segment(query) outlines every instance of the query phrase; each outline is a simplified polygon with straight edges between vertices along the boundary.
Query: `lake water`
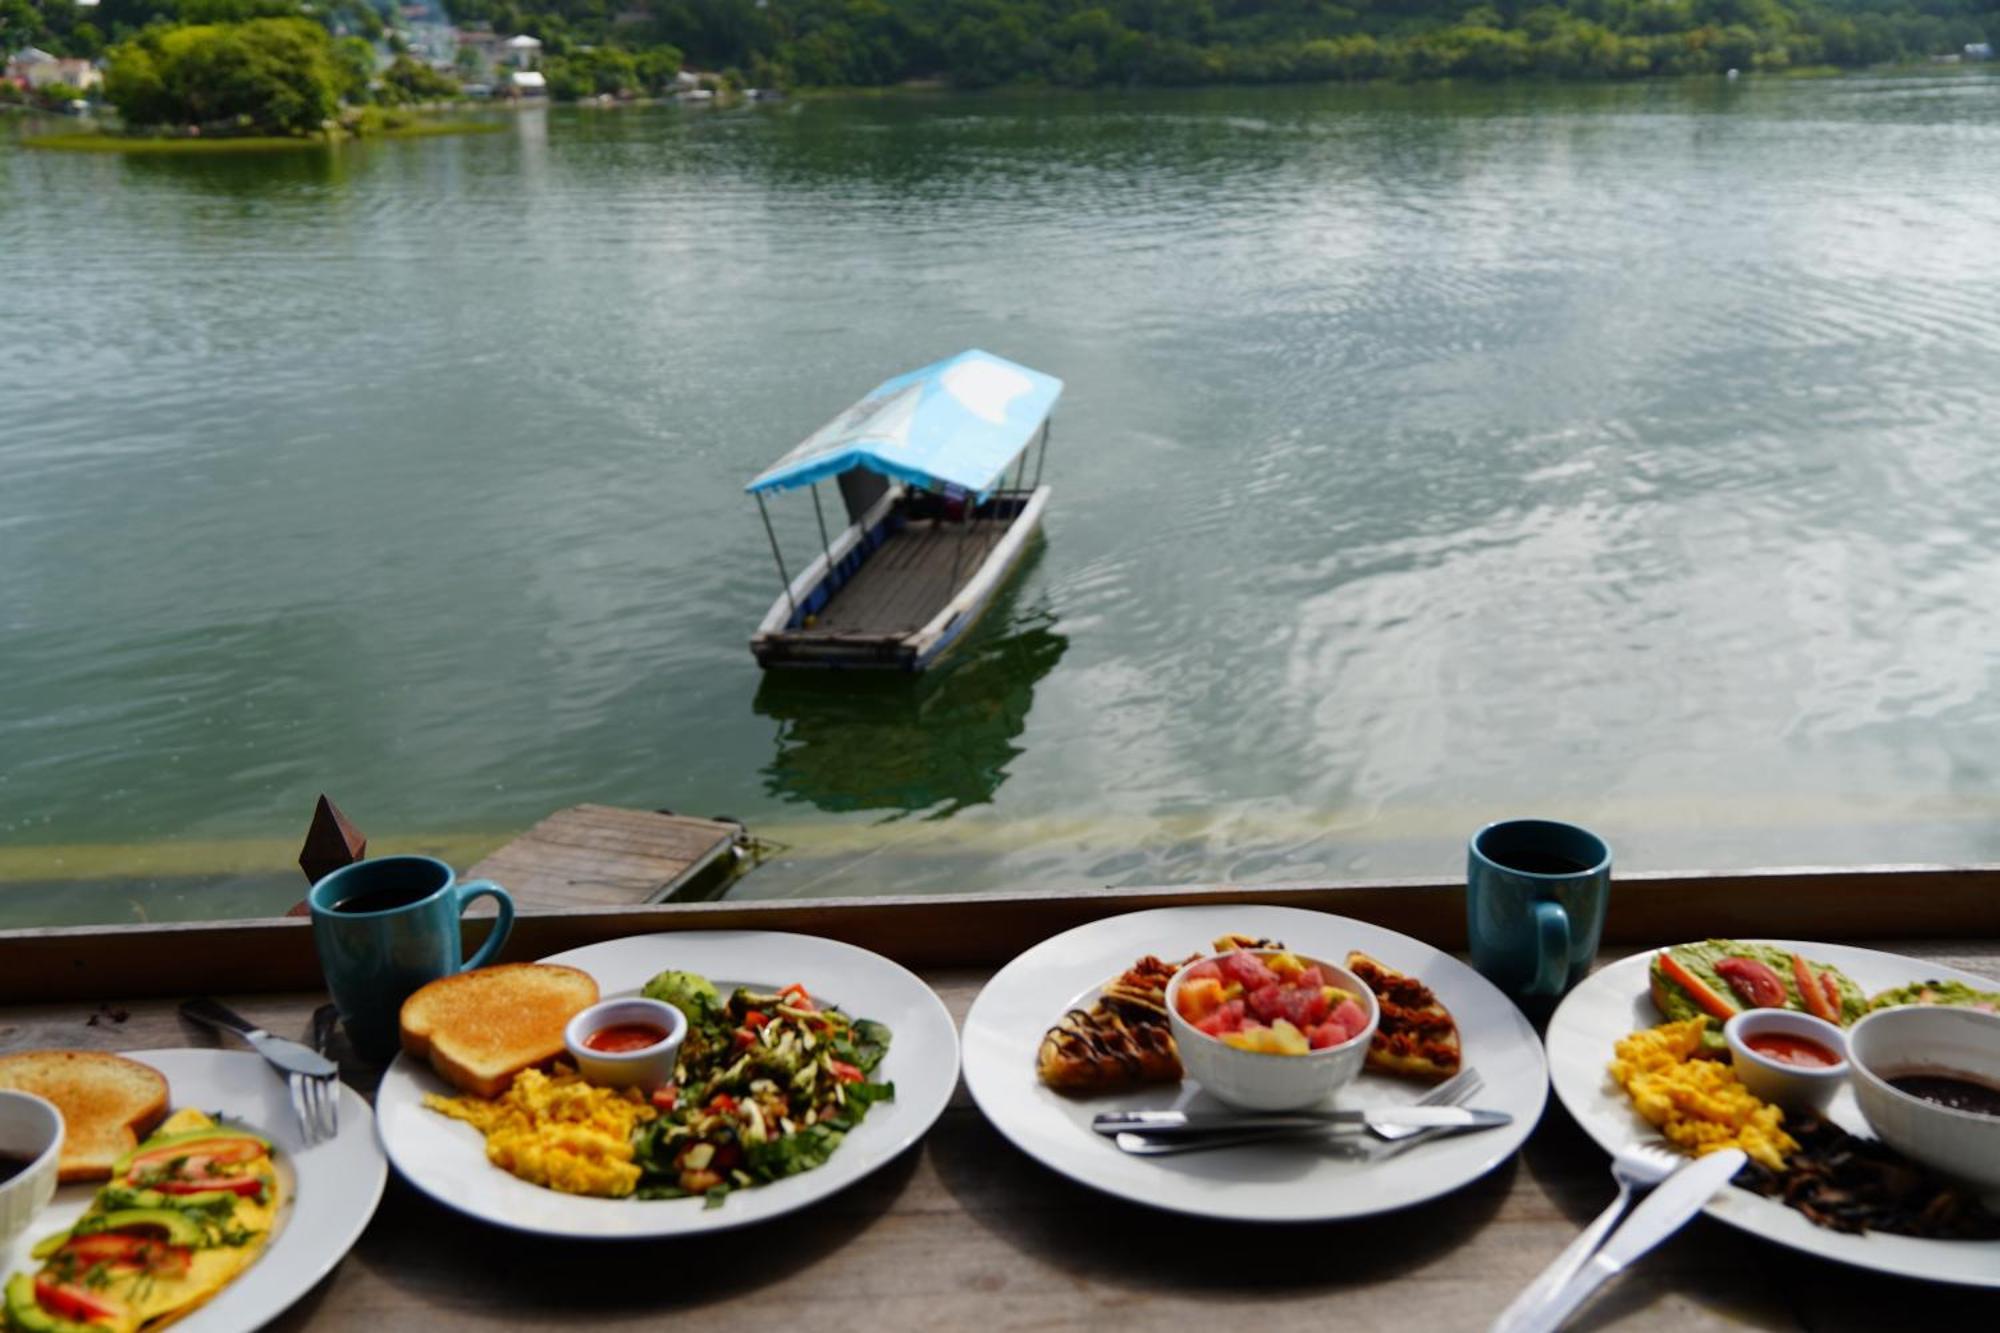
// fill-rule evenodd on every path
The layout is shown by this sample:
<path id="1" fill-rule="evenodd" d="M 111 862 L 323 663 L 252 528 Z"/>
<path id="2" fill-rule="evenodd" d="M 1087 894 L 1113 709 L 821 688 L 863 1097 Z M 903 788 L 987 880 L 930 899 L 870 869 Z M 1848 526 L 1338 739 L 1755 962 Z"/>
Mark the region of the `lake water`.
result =
<path id="1" fill-rule="evenodd" d="M 329 790 L 383 850 L 433 848 L 464 860 L 557 807 L 586 800 L 741 816 L 775 848 L 737 893 L 794 895 L 1456 872 L 1471 828 L 1516 811 L 1569 815 L 1601 830 L 1629 868 L 2000 859 L 2000 78 L 1969 76 L 1568 87 L 1300 89 L 801 102 L 734 111 L 532 111 L 498 134 L 269 158 L 126 158 L 0 151 L 0 924 L 281 910 L 301 888 L 291 861 L 316 793 Z M 920 681 L 762 680 L 745 642 L 777 587 L 746 479 L 879 378 L 978 345 L 1066 378 L 1049 460 L 1048 538 L 1010 596 L 948 668 Z M 774 506 L 796 560 L 816 546 L 809 502 Z"/>

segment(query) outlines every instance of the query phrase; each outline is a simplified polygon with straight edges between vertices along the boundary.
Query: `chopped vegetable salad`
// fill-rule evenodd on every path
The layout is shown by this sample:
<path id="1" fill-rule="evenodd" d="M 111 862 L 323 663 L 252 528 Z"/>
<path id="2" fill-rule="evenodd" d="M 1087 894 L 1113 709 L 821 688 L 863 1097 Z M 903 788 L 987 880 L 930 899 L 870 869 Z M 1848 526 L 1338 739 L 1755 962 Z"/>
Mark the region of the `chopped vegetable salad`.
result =
<path id="1" fill-rule="evenodd" d="M 707 978 L 671 970 L 654 977 L 641 993 L 674 1005 L 687 1017 L 690 1031 L 679 1056 L 674 1083 L 653 1094 L 659 1115 L 634 1134 L 635 1160 L 642 1173 L 636 1192 L 641 1199 L 702 1195 L 713 1208 L 732 1190 L 771 1182 L 823 1165 L 875 1102 L 893 1099 L 893 1084 L 872 1079 L 892 1040 L 888 1027 L 818 1003 L 797 983 L 770 994 L 738 986 L 725 1003 Z"/>

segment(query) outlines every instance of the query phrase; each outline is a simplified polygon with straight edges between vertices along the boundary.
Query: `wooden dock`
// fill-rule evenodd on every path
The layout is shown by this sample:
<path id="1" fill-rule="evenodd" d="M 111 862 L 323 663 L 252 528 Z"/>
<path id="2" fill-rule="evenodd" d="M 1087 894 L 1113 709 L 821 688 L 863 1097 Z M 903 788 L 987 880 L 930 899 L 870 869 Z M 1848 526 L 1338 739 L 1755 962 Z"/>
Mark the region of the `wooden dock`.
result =
<path id="1" fill-rule="evenodd" d="M 662 901 L 694 888 L 712 873 L 720 877 L 742 831 L 741 826 L 714 820 L 586 803 L 558 811 L 464 872 L 466 878 L 491 878 L 506 889 L 521 912 L 637 905 Z M 492 915 L 491 900 L 480 900 L 468 915 Z"/>

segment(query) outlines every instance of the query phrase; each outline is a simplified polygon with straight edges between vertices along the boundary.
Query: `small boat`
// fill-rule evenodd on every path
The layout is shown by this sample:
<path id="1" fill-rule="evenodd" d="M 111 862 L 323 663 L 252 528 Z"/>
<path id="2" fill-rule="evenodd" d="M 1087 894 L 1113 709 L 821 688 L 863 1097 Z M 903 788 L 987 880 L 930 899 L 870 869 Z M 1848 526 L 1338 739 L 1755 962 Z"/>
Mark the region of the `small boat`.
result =
<path id="1" fill-rule="evenodd" d="M 750 641 L 760 666 L 923 670 L 949 649 L 971 626 L 1017 566 L 1039 524 L 1051 491 L 1040 484 L 1051 411 L 1064 385 L 1054 378 L 975 348 L 885 382 L 770 466 L 745 488 L 757 498 L 783 588 Z M 797 577 L 789 576 L 765 500 L 767 494 L 804 487 L 811 488 L 821 550 Z M 829 532 L 817 482 L 836 480 L 849 522 L 838 534 Z M 1029 452 L 1034 452 L 1033 480 L 1027 478 Z"/>

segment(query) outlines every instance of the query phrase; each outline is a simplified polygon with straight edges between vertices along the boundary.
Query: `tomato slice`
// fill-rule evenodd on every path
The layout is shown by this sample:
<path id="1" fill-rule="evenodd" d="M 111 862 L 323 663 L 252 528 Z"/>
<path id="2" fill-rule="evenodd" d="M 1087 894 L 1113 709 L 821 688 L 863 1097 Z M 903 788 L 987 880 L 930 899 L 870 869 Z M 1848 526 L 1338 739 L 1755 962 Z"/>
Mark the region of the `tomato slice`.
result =
<path id="1" fill-rule="evenodd" d="M 1844 1010 L 1844 1001 L 1838 986 L 1830 972 L 1820 974 L 1819 979 L 1830 1010 L 1829 1021 L 1840 1024 Z"/>
<path id="2" fill-rule="evenodd" d="M 45 1276 L 38 1276 L 33 1284 L 36 1302 L 45 1310 L 64 1319 L 93 1322 L 119 1319 L 126 1313 L 122 1306 L 83 1287 L 57 1282 Z"/>
<path id="3" fill-rule="evenodd" d="M 864 1081 L 863 1072 L 857 1067 L 849 1063 L 836 1059 L 829 1059 L 829 1068 L 838 1083 L 852 1083 Z"/>
<path id="4" fill-rule="evenodd" d="M 216 1136 L 161 1147 L 132 1157 L 127 1173 L 134 1176 L 142 1170 L 164 1168 L 177 1162 L 186 1164 L 171 1173 L 177 1176 L 196 1176 L 211 1163 L 228 1165 L 253 1161 L 267 1154 L 266 1145 L 255 1138 Z"/>
<path id="5" fill-rule="evenodd" d="M 1829 1007 L 1827 993 L 1820 983 L 1831 978 L 1815 977 L 1806 961 L 1795 952 L 1790 959 L 1794 980 L 1807 1012 L 1826 1021 L 1838 1023 L 1840 1011 L 1837 1000 Z"/>
<path id="6" fill-rule="evenodd" d="M 651 1096 L 651 1104 L 660 1111 L 673 1111 L 677 1104 L 679 1091 L 677 1085 L 669 1084 L 654 1091 Z"/>
<path id="7" fill-rule="evenodd" d="M 75 1256 L 84 1268 L 101 1263 L 113 1266 L 141 1269 L 156 1273 L 185 1273 L 192 1258 L 189 1247 L 170 1245 L 157 1236 L 115 1231 L 106 1231 L 75 1237 L 63 1246 L 64 1251 Z"/>
<path id="8" fill-rule="evenodd" d="M 218 1177 L 205 1180 L 193 1179 L 179 1179 L 130 1182 L 137 1186 L 170 1195 L 189 1195 L 207 1193 L 225 1192 L 247 1197 L 257 1196 L 263 1190 L 264 1182 L 259 1176 Z"/>
<path id="9" fill-rule="evenodd" d="M 1769 966 L 1758 960 L 1742 957 L 1727 957 L 1715 963 L 1715 970 L 1748 1008 L 1787 1008 L 1788 994 L 1778 974 Z"/>
<path id="10" fill-rule="evenodd" d="M 794 983 L 781 990 L 780 995 L 794 1008 L 809 1012 L 815 1012 L 816 1008 L 809 994 L 801 984 Z"/>
<path id="11" fill-rule="evenodd" d="M 1670 981 L 1687 992 L 1696 1005 L 1709 1015 L 1725 1021 L 1738 1011 L 1730 1002 L 1714 992 L 1709 986 L 1664 949 L 1659 956 L 1662 971 Z"/>

